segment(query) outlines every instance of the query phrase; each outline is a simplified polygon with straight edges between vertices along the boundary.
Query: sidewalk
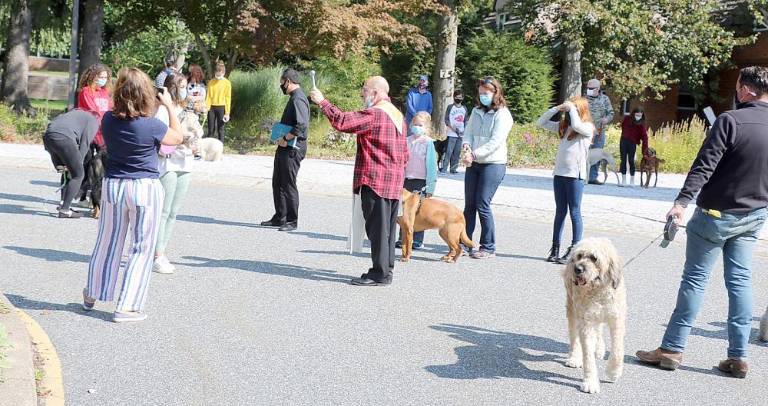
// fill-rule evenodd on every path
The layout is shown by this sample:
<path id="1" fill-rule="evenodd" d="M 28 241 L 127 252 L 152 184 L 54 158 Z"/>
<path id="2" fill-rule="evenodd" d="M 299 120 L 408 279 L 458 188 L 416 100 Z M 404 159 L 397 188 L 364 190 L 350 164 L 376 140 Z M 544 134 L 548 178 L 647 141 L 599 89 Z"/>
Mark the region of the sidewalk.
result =
<path id="1" fill-rule="evenodd" d="M 671 174 L 660 174 L 657 188 L 621 188 L 617 186 L 615 175 L 609 174 L 608 185 L 586 185 L 582 210 L 586 232 L 601 230 L 622 231 L 654 238 L 663 231 L 664 218 L 685 179 L 685 175 Z M 552 221 L 555 208 L 551 185 L 552 177 L 550 170 L 530 169 L 507 169 L 507 174 L 494 199 L 494 210 L 497 215 L 516 217 L 548 223 Z M 274 157 L 250 155 L 226 155 L 221 162 L 195 162 L 195 178 L 220 184 L 270 189 Z M 352 194 L 351 187 L 354 162 L 307 159 L 303 162 L 299 175 L 300 191 L 333 196 L 348 196 Z M 8 166 L 51 168 L 51 179 L 56 178 L 48 154 L 41 145 L 9 144 L 0 144 L 0 164 Z M 463 172 L 456 175 L 441 176 L 437 183 L 436 196 L 451 201 L 459 207 L 463 206 Z M 687 212 L 687 219 L 692 215 L 693 204 Z M 764 229 L 761 239 L 767 238 Z M 635 181 L 639 182 L 639 173 Z"/>
<path id="2" fill-rule="evenodd" d="M 0 406 L 36 406 L 38 401 L 31 340 L 24 323 L 18 315 L 16 310 L 0 291 L 0 326 L 3 326 L 7 335 L 9 346 L 1 349 L 5 355 L 4 361 L 9 367 L 0 369 Z"/>

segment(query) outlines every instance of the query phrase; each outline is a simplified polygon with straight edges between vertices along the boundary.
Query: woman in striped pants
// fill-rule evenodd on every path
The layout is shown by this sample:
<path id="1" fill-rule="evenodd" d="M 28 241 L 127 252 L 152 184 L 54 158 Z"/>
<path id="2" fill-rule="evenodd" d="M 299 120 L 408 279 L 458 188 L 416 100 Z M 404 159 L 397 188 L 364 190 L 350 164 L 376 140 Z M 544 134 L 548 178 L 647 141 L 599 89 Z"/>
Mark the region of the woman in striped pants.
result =
<path id="1" fill-rule="evenodd" d="M 98 235 L 89 266 L 87 285 L 83 292 L 83 306 L 86 311 L 93 310 L 96 300 L 112 301 L 119 274 L 120 265 L 127 238 L 129 243 L 121 289 L 113 320 L 119 322 L 144 320 L 146 316 L 142 311 L 153 263 L 153 256 L 159 220 L 163 205 L 163 189 L 158 178 L 158 152 L 160 145 L 177 145 L 183 141 L 178 120 L 173 114 L 168 126 L 153 117 L 157 108 L 156 95 L 151 79 L 143 72 L 134 68 L 125 68 L 119 72 L 114 97 L 114 111 L 105 113 L 102 123 L 102 132 L 107 148 L 110 152 L 106 167 L 101 203 L 102 213 L 100 217 Z M 172 102 L 167 92 L 161 92 L 157 97 L 164 106 L 171 108 Z"/>

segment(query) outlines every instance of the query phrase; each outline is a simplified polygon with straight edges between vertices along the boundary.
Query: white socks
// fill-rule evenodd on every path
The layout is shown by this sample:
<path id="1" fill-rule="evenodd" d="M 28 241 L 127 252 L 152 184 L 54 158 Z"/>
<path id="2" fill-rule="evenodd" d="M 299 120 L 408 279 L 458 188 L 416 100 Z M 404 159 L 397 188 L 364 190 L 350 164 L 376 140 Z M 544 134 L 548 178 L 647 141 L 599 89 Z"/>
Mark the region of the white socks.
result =
<path id="1" fill-rule="evenodd" d="M 621 176 L 621 180 L 619 185 L 620 187 L 624 187 L 626 184 L 626 174 L 622 174 Z"/>

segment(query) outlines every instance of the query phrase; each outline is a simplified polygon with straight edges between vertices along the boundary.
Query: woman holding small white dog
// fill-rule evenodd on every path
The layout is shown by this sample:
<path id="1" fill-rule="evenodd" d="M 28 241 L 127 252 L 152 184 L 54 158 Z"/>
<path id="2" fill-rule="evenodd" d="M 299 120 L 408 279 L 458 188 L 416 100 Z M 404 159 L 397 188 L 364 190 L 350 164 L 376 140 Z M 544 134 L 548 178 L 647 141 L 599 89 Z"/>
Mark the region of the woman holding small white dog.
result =
<path id="1" fill-rule="evenodd" d="M 559 144 L 555 161 L 553 185 L 556 207 L 556 212 L 554 221 L 552 246 L 547 261 L 564 264 L 567 260 L 574 246 L 582 239 L 583 225 L 580 208 L 583 193 L 584 183 L 588 178 L 589 163 L 588 158 L 588 150 L 596 128 L 592 122 L 588 101 L 581 97 L 576 97 L 545 112 L 538 120 L 538 126 L 547 130 L 558 133 L 561 140 Z M 570 212 L 572 227 L 572 243 L 563 256 L 559 257 L 559 250 L 565 222 L 566 213 Z M 563 116 L 558 122 L 550 121 L 554 116 L 563 112 Z"/>
<path id="2" fill-rule="evenodd" d="M 171 109 L 163 105 L 158 106 L 158 110 L 155 117 L 167 125 L 170 121 L 170 115 L 176 116 L 179 121 L 184 141 L 180 146 L 161 146 L 159 153 L 159 163 L 160 181 L 164 189 L 165 197 L 158 230 L 157 241 L 153 271 L 162 274 L 172 274 L 175 269 L 166 256 L 165 251 L 178 213 L 189 186 L 194 157 L 198 141 L 203 137 L 203 129 L 196 114 L 186 109 L 187 89 L 187 81 L 183 75 L 177 74 L 167 76 L 164 84 L 173 102 Z"/>

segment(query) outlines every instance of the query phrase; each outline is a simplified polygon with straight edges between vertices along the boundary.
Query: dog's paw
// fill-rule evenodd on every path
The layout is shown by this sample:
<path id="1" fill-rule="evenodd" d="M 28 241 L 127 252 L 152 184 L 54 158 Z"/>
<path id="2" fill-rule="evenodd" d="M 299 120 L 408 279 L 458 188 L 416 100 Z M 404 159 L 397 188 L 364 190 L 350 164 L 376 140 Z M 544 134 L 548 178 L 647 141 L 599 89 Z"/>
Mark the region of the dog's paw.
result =
<path id="1" fill-rule="evenodd" d="M 600 389 L 599 380 L 595 379 L 585 379 L 582 383 L 580 390 L 583 392 L 592 394 L 596 394 L 600 392 Z"/>
<path id="2" fill-rule="evenodd" d="M 616 382 L 623 374 L 623 366 L 621 365 L 616 366 L 610 365 L 609 364 L 606 370 L 606 380 L 609 382 Z"/>
<path id="3" fill-rule="evenodd" d="M 441 260 L 447 263 L 451 263 L 455 262 L 452 256 L 448 255 L 441 257 Z"/>
<path id="4" fill-rule="evenodd" d="M 573 368 L 582 368 L 583 364 L 583 360 L 582 357 L 570 357 L 565 361 L 565 365 L 568 367 Z"/>
<path id="5" fill-rule="evenodd" d="M 401 262 L 408 262 L 409 260 L 410 259 L 406 257 L 402 257 L 398 260 Z"/>

